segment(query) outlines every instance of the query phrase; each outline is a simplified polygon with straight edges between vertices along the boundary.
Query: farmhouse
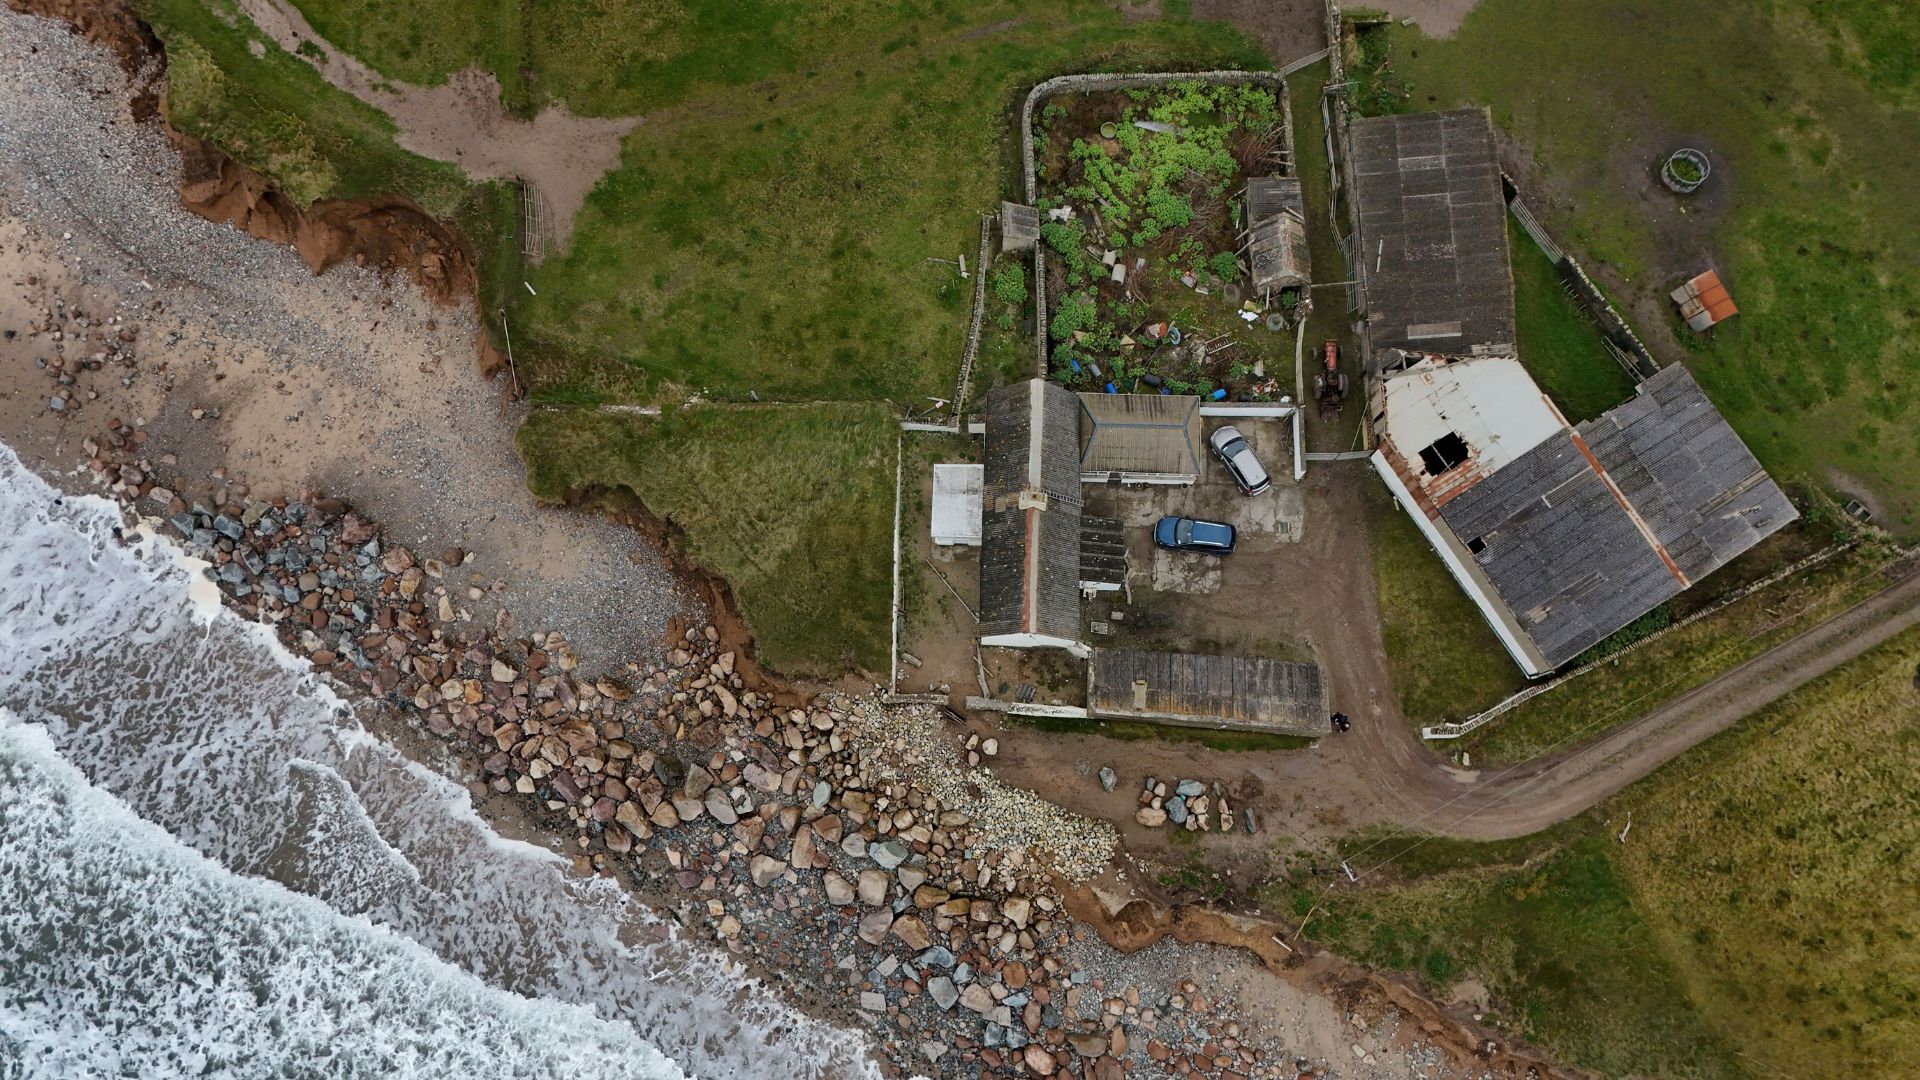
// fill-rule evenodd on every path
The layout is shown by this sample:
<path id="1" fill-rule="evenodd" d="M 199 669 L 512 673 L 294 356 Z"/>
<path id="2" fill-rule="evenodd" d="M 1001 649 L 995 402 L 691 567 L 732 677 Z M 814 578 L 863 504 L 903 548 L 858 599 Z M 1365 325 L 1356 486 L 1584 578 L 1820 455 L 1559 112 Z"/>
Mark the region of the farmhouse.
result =
<path id="1" fill-rule="evenodd" d="M 1366 296 L 1370 418 L 1379 441 L 1372 465 L 1526 673 L 1535 677 L 1555 670 L 1795 519 L 1796 511 L 1682 366 L 1667 367 L 1642 383 L 1635 397 L 1591 421 L 1572 426 L 1533 381 L 1512 348 L 1513 306 L 1501 183 L 1492 155 L 1492 124 L 1482 109 L 1376 118 L 1355 122 L 1353 151 Z"/>
<path id="2" fill-rule="evenodd" d="M 991 391 L 983 401 L 985 420 L 984 460 L 978 492 L 981 525 L 980 640 L 983 645 L 1063 648 L 1085 657 L 1081 618 L 1082 594 L 1120 590 L 1125 582 L 1125 540 L 1120 521 L 1083 513 L 1082 483 L 1194 484 L 1202 471 L 1203 439 L 1199 399 L 1192 396 L 1077 394 L 1047 380 L 1032 379 Z"/>
<path id="3" fill-rule="evenodd" d="M 983 401 L 986 429 L 983 451 L 982 517 L 979 630 L 981 645 L 1062 648 L 1084 657 L 1088 648 L 1082 642 L 1080 576 L 1082 498 L 1078 446 L 1079 401 L 1075 393 L 1038 378 L 995 389 Z"/>

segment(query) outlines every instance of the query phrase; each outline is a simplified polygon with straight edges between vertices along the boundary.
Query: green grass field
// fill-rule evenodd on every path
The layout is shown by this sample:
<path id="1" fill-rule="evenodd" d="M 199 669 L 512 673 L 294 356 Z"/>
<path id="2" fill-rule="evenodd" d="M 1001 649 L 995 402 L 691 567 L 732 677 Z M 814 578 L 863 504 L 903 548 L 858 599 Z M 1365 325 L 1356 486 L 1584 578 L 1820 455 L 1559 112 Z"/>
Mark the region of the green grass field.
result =
<path id="1" fill-rule="evenodd" d="M 1448 720 L 1462 720 L 1525 686 L 1526 680 L 1466 593 L 1458 586 L 1415 525 L 1378 484 L 1368 486 L 1367 506 L 1385 649 L 1394 688 L 1407 719 L 1416 727 Z"/>
<path id="2" fill-rule="evenodd" d="M 829 675 L 854 665 L 876 673 L 887 670 L 891 543 L 897 425 L 882 405 L 849 403 L 806 406 L 698 406 L 678 409 L 657 420 L 628 414 L 562 410 L 535 411 L 517 435 L 517 445 L 529 468 L 528 485 L 540 498 L 559 502 L 574 488 L 630 491 L 654 514 L 680 528 L 687 554 L 728 581 L 757 641 L 759 659 L 779 671 Z"/>
<path id="3" fill-rule="evenodd" d="M 1920 185 L 1920 130 L 1913 111 L 1920 94 L 1920 7 L 1853 0 L 1624 0 L 1603 4 L 1566 0 L 1483 0 L 1451 40 L 1434 41 L 1409 28 L 1392 28 L 1392 75 L 1407 91 L 1399 107 L 1426 109 L 1465 103 L 1490 103 L 1500 126 L 1532 155 L 1532 172 L 1521 184 L 1555 194 L 1534 207 L 1559 240 L 1592 264 L 1641 319 L 1665 319 L 1691 354 L 1690 368 L 1765 464 L 1777 474 L 1867 488 L 1885 511 L 1881 522 L 1907 533 L 1920 523 L 1920 207 L 1907 193 Z M 1729 282 L 1742 313 L 1705 339 L 1686 333 L 1663 298 L 1682 276 L 1715 264 Z M 1670 197 L 1651 179 L 1659 157 L 1682 144 L 1704 147 L 1716 161 L 1708 190 L 1689 202 Z M 1711 107 L 1702 108 L 1698 74 L 1711 72 Z M 1485 63 L 1488 56 L 1524 58 L 1524 62 Z"/>
<path id="4" fill-rule="evenodd" d="M 978 216 L 1009 190 L 1004 150 L 1021 88 L 1047 73 L 1084 68 L 1259 62 L 1242 38 L 1211 24 L 1128 25 L 1106 12 L 1077 10 L 1073 19 L 1046 16 L 979 36 L 943 35 L 870 56 L 851 70 L 826 71 L 783 92 L 744 103 L 736 93 L 628 138 L 623 163 L 590 197 L 568 247 L 546 261 L 531 280 L 540 295 L 518 301 L 515 328 L 532 358 L 522 366 L 540 399 L 571 402 L 665 399 L 690 389 L 723 399 L 889 399 L 905 404 L 952 392 L 972 288 L 931 258 L 950 259 L 976 251 Z"/>
<path id="5" fill-rule="evenodd" d="M 1509 237 L 1516 310 L 1516 347 L 1524 366 L 1570 421 L 1576 424 L 1595 417 L 1633 396 L 1635 384 L 1606 347 L 1599 332 L 1577 302 L 1562 287 L 1557 268 L 1509 216 Z"/>
<path id="6" fill-rule="evenodd" d="M 1920 768 L 1920 632 L 1911 632 L 1771 706 L 1601 807 L 1536 836 L 1486 845 L 1373 830 L 1338 846 L 1371 883 L 1359 890 L 1296 874 L 1263 890 L 1268 907 L 1299 919 L 1312 913 L 1305 935 L 1364 962 L 1411 972 L 1439 990 L 1472 976 L 1493 991 L 1498 1021 L 1601 1075 L 1670 1077 L 1907 1076 L 1920 1020 L 1920 940 L 1911 917 L 1920 829 L 1911 780 Z M 1624 845 L 1616 839 L 1630 815 L 1633 825 Z"/>

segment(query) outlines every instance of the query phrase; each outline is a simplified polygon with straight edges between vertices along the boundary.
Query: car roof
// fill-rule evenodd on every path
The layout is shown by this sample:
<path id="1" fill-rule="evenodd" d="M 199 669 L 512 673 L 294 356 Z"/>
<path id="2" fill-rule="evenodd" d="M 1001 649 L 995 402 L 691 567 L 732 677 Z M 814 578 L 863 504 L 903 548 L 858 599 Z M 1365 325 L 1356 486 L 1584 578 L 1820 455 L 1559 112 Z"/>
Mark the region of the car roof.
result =
<path id="1" fill-rule="evenodd" d="M 1256 484 L 1269 478 L 1263 466 L 1254 455 L 1249 447 L 1234 455 L 1234 463 L 1249 484 Z"/>
<path id="2" fill-rule="evenodd" d="M 1214 431 L 1209 438 L 1210 444 L 1216 447 L 1220 447 L 1235 438 L 1245 438 L 1234 425 L 1226 425 Z"/>

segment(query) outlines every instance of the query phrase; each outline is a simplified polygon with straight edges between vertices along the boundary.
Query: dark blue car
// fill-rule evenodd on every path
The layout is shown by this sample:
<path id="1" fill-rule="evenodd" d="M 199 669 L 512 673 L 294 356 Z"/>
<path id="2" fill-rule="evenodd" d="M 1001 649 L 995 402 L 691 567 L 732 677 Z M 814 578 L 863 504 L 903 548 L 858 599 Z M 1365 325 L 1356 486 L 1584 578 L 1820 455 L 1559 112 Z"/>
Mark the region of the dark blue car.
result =
<path id="1" fill-rule="evenodd" d="M 1155 527 L 1154 536 L 1156 545 L 1170 550 L 1189 551 L 1224 556 L 1234 551 L 1235 529 L 1229 524 L 1183 517 L 1169 516 L 1161 519 Z"/>

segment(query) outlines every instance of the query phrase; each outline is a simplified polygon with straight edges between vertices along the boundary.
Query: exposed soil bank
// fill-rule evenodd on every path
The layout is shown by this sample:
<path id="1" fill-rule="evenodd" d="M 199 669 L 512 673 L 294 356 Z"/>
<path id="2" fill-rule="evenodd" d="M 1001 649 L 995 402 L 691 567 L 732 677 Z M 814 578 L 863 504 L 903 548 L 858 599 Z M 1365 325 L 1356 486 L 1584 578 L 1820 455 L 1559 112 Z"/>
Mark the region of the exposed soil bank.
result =
<path id="1" fill-rule="evenodd" d="M 134 83 L 133 112 L 136 119 L 160 118 L 182 161 L 179 189 L 182 206 L 211 221 L 230 224 L 262 240 L 292 246 L 316 274 L 342 262 L 407 276 L 437 302 L 450 305 L 477 297 L 478 279 L 471 245 L 458 233 L 400 194 L 349 200 L 323 200 L 301 209 L 262 177 L 214 146 L 165 124 L 164 86 L 165 50 L 150 29 L 120 0 L 7 0 L 12 10 L 64 20 L 86 39 L 111 50 Z M 506 364 L 483 330 L 474 337 L 482 375 L 489 378 Z"/>

